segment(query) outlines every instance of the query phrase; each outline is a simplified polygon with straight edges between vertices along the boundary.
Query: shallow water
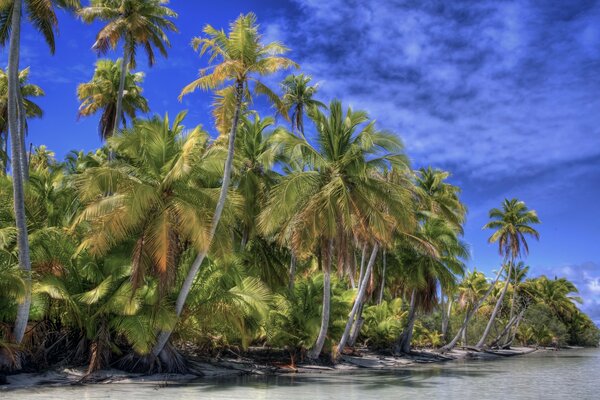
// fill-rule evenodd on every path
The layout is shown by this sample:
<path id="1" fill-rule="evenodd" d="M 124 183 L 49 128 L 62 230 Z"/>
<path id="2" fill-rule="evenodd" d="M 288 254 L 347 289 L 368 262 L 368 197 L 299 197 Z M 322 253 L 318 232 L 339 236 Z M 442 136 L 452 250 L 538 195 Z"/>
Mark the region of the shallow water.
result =
<path id="1" fill-rule="evenodd" d="M 217 380 L 207 379 L 184 385 L 172 385 L 164 387 L 154 384 L 104 384 L 74 387 L 25 389 L 0 393 L 0 399 L 128 399 L 276 399 L 295 400 L 342 399 L 346 400 L 425 399 L 600 399 L 600 350 L 592 349 L 535 353 L 527 356 L 507 358 L 493 361 L 469 361 L 412 367 L 390 373 L 381 373 L 370 371 L 364 373 L 265 377 L 249 376 Z"/>

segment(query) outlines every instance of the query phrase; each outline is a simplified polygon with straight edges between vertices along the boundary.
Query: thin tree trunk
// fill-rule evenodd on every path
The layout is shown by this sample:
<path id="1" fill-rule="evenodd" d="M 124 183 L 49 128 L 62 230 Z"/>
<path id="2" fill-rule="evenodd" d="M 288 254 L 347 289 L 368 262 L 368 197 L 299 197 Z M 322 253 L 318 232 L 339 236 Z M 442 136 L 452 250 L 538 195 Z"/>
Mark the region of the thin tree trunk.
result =
<path id="1" fill-rule="evenodd" d="M 381 285 L 377 304 L 381 304 L 383 300 L 383 299 L 385 284 L 386 265 L 387 257 L 386 251 L 384 248 L 382 256 L 382 263 L 383 269 L 382 267 Z"/>
<path id="2" fill-rule="evenodd" d="M 289 283 L 289 289 L 291 292 L 294 288 L 295 282 L 296 266 L 296 262 L 297 262 L 296 258 L 292 253 L 290 262 Z"/>
<path id="3" fill-rule="evenodd" d="M 333 242 L 330 238 L 327 248 L 323 265 L 323 294 L 322 317 L 320 330 L 314 346 L 307 354 L 308 358 L 313 359 L 317 359 L 321 353 L 324 345 L 327 334 L 330 316 L 331 282 L 331 278 L 330 273 L 333 255 L 332 256 L 333 246 Z"/>
<path id="4" fill-rule="evenodd" d="M 397 340 L 395 352 L 398 353 L 403 353 L 407 354 L 410 353 L 413 331 L 416 318 L 416 291 L 413 289 L 411 293 L 409 312 L 408 318 L 407 325 L 404 330 L 400 335 Z"/>
<path id="5" fill-rule="evenodd" d="M 364 244 L 362 249 L 360 266 L 358 283 L 359 281 L 359 288 L 363 279 L 364 271 L 364 267 L 366 255 L 366 244 Z"/>
<path id="6" fill-rule="evenodd" d="M 492 342 L 490 346 L 492 347 L 497 346 L 505 335 L 510 337 L 510 331 L 511 327 L 515 324 L 517 320 L 521 318 L 524 313 L 524 308 L 519 314 L 514 316 L 509 319 L 509 321 L 502 331 Z"/>
<path id="7" fill-rule="evenodd" d="M 15 1 L 11 17 L 11 33 L 9 49 L 8 78 L 8 117 L 9 131 L 11 135 L 12 169 L 15 222 L 16 222 L 19 265 L 22 270 L 26 271 L 26 293 L 25 300 L 18 305 L 16 319 L 13 334 L 16 343 L 21 343 L 28 323 L 31 300 L 31 293 L 30 289 L 31 283 L 31 267 L 29 255 L 29 248 L 24 201 L 23 156 L 19 128 L 19 109 L 18 105 L 19 97 L 19 62 L 21 19 L 22 1 Z"/>
<path id="8" fill-rule="evenodd" d="M 514 275 L 513 289 L 511 299 L 511 303 L 509 315 L 509 321 L 513 320 L 516 297 L 517 285 L 517 277 L 516 268 L 513 268 Z M 506 334 L 506 343 L 509 340 L 511 333 L 509 330 Z"/>
<path id="9" fill-rule="evenodd" d="M 123 57 L 121 68 L 121 72 L 119 84 L 119 90 L 117 94 L 116 114 L 115 118 L 115 122 L 113 132 L 114 135 L 118 132 L 123 113 L 122 110 L 122 103 L 124 94 L 124 90 L 127 72 L 128 58 L 129 54 L 127 44 L 125 42 L 123 52 L 124 52 Z"/>
<path id="10" fill-rule="evenodd" d="M 211 225 L 208 243 L 204 249 L 200 250 L 189 270 L 177 298 L 176 305 L 176 316 L 180 316 L 195 279 L 202 263 L 208 252 L 215 233 L 224 207 L 231 178 L 231 173 L 234 154 L 234 146 L 241 110 L 243 95 L 244 83 L 238 81 L 236 88 L 236 107 L 229 136 L 228 153 L 225 163 L 221 188 L 219 198 L 215 210 Z M 157 342 L 152 351 L 153 356 L 158 356 L 164 348 L 170 337 L 172 331 L 161 331 L 157 339 Z"/>
<path id="11" fill-rule="evenodd" d="M 357 340 L 361 330 L 364 323 L 364 319 L 362 318 L 362 314 L 364 306 L 364 300 L 360 305 L 351 331 L 350 336 L 347 343 L 348 346 L 353 347 L 355 346 Z"/>
<path id="12" fill-rule="evenodd" d="M 468 325 L 466 325 L 462 331 L 461 338 L 461 342 L 463 347 L 467 347 L 468 345 Z"/>
<path id="13" fill-rule="evenodd" d="M 443 341 L 446 342 L 447 338 L 449 322 L 452 306 L 453 301 L 451 297 L 447 294 L 447 307 L 444 303 L 441 312 L 442 310 L 442 331 L 441 329 L 442 337 Z"/>
<path id="14" fill-rule="evenodd" d="M 18 106 L 18 129 L 21 148 L 21 170 L 23 179 L 25 182 L 29 180 L 29 167 L 30 155 L 28 159 L 27 153 L 28 154 L 26 146 L 26 112 L 24 106 L 23 97 L 20 88 L 20 83 L 17 88 L 18 100 L 17 104 Z M 31 149 L 29 153 L 31 156 Z"/>
<path id="15" fill-rule="evenodd" d="M 493 289 L 498 281 L 504 269 L 500 268 L 494 281 L 490 285 L 490 286 L 484 295 L 475 305 L 471 311 L 466 313 L 463 323 L 460 328 L 451 342 L 441 348 L 440 352 L 445 353 L 443 352 L 451 351 L 456 345 L 461 336 L 466 329 L 469 322 L 472 316 L 476 313 L 479 308 L 491 293 Z"/>
<path id="16" fill-rule="evenodd" d="M 374 265 L 379 247 L 380 246 L 376 243 L 373 248 L 371 254 L 364 276 L 362 281 L 359 282 L 359 289 L 349 316 L 342 336 L 338 345 L 335 356 L 336 360 L 341 354 L 348 340 L 351 329 L 355 321 L 355 316 L 357 321 L 359 320 L 358 312 L 363 300 L 366 291 L 367 283 L 372 272 L 373 266 Z"/>
<path id="17" fill-rule="evenodd" d="M 478 349 L 484 348 L 483 347 L 492 327 L 496 317 L 501 307 L 510 282 L 510 277 L 513 266 L 513 260 L 509 265 L 508 275 L 504 287 L 498 300 L 495 306 L 491 316 L 479 342 L 474 346 Z"/>
<path id="18" fill-rule="evenodd" d="M 509 341 L 505 342 L 502 347 L 504 348 L 509 347 L 511 346 L 514 341 L 519 328 L 520 324 L 524 317 L 524 312 L 523 314 L 516 322 Z"/>

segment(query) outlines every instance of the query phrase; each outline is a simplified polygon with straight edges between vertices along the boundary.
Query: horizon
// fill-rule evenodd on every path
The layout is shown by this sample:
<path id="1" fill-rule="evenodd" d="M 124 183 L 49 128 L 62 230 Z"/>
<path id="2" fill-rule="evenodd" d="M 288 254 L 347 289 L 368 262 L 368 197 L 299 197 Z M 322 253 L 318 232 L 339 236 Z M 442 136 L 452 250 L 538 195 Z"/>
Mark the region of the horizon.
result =
<path id="1" fill-rule="evenodd" d="M 463 188 L 462 198 L 469 210 L 464 237 L 472 251 L 468 266 L 489 274 L 501 264 L 496 245 L 486 243 L 491 232 L 482 230 L 490 208 L 499 207 L 503 198 L 519 198 L 540 215 L 540 242 L 530 241 L 530 255 L 524 262 L 532 267 L 531 275 L 564 276 L 576 284 L 585 302 L 580 308 L 600 325 L 600 256 L 595 242 L 600 238 L 600 228 L 592 223 L 600 218 L 600 207 L 589 206 L 600 186 L 600 154 L 599 99 L 600 37 L 600 1 L 556 4 L 531 4 L 523 1 L 469 4 L 434 2 L 423 5 L 393 4 L 381 0 L 342 8 L 340 0 L 325 2 L 310 0 L 280 1 L 225 1 L 215 5 L 195 6 L 172 0 L 169 6 L 180 14 L 176 21 L 181 33 L 169 35 L 172 45 L 167 60 L 158 56 L 154 67 L 149 69 L 142 55 L 137 70 L 146 73 L 143 88 L 153 113 L 174 115 L 181 110 L 190 110 L 184 124 L 190 128 L 200 123 L 214 136 L 210 112 L 211 94 L 197 92 L 178 103 L 180 89 L 195 78 L 206 62 L 188 45 L 206 23 L 223 29 L 241 13 L 255 12 L 264 34 L 271 40 L 280 40 L 291 49 L 290 57 L 321 86 L 316 98 L 326 103 L 335 98 L 342 99 L 344 105 L 363 110 L 378 121 L 378 127 L 397 133 L 403 140 L 414 167 L 431 166 L 452 172 L 451 182 Z M 100 146 L 97 130 L 98 117 L 77 119 L 76 85 L 91 79 L 97 57 L 91 49 L 99 24 L 87 25 L 61 12 L 56 55 L 52 58 L 46 46 L 28 24 L 24 24 L 21 68 L 31 67 L 30 81 L 41 86 L 47 94 L 37 102 L 46 113 L 41 120 L 31 120 L 28 141 L 37 146 L 45 143 L 61 161 L 70 149 L 90 151 Z M 1 49 L 0 64 L 6 65 L 6 49 Z M 274 113 L 259 103 L 261 115 Z M 105 58 L 117 59 L 119 53 L 111 52 Z"/>

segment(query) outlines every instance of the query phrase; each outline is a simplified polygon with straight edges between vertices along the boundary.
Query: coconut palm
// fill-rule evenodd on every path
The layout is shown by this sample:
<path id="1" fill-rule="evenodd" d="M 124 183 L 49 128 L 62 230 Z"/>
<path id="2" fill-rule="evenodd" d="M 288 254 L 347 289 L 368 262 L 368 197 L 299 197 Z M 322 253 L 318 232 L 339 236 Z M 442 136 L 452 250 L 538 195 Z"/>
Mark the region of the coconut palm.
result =
<path id="1" fill-rule="evenodd" d="M 370 268 L 381 243 L 388 243 L 392 233 L 399 224 L 403 230 L 412 223 L 411 202 L 410 192 L 404 187 L 382 180 L 376 172 L 385 167 L 406 168 L 406 159 L 403 154 L 400 140 L 394 135 L 377 129 L 364 112 L 348 109 L 345 113 L 340 102 L 335 100 L 330 103 L 328 115 L 315 108 L 309 114 L 316 127 L 317 133 L 316 146 L 312 145 L 303 138 L 282 130 L 273 138 L 285 154 L 302 154 L 310 168 L 293 170 L 282 178 L 273 188 L 268 204 L 261 215 L 259 225 L 265 233 L 275 235 L 281 243 L 289 245 L 294 253 L 304 258 L 314 253 L 319 259 L 324 276 L 322 321 L 320 332 L 316 342 L 308 356 L 314 358 L 318 357 L 323 347 L 329 322 L 330 280 L 330 271 L 335 255 L 340 265 L 351 256 L 351 245 L 347 239 L 350 234 L 371 247 Z M 364 290 L 359 290 L 355 305 L 361 302 Z"/>
<path id="2" fill-rule="evenodd" d="M 8 140 L 9 136 L 8 123 L 8 75 L 4 70 L 0 69 L 0 162 L 3 174 L 6 174 L 8 166 Z M 45 95 L 44 91 L 38 86 L 34 84 L 28 83 L 30 69 L 27 67 L 19 72 L 19 84 L 26 117 L 23 131 L 27 134 L 27 118 L 41 118 L 43 115 L 43 111 L 31 98 Z M 21 138 L 21 150 L 25 152 L 25 139 L 23 135 Z"/>
<path id="3" fill-rule="evenodd" d="M 185 242 L 200 251 L 208 244 L 208 229 L 212 215 L 211 210 L 215 203 L 219 172 L 218 163 L 222 160 L 223 152 L 213 149 L 207 150 L 208 136 L 199 126 L 186 133 L 182 124 L 186 113 L 182 112 L 171 122 L 167 115 L 163 118 L 156 116 L 148 120 L 136 120 L 131 128 L 123 130 L 121 135 L 110 138 L 108 144 L 115 155 L 115 160 L 89 169 L 75 178 L 80 197 L 87 205 L 78 218 L 78 222 L 87 232 L 81 246 L 95 256 L 106 255 L 114 246 L 124 243 L 131 243 L 132 280 L 134 290 L 142 281 L 147 272 L 158 278 L 160 289 L 164 292 L 173 285 L 179 258 Z"/>
<path id="4" fill-rule="evenodd" d="M 303 74 L 296 75 L 292 74 L 287 76 L 281 84 L 284 92 L 282 99 L 287 111 L 288 116 L 291 118 L 292 132 L 299 131 L 304 137 L 304 115 L 306 111 L 312 108 L 326 108 L 325 104 L 313 98 L 318 89 L 318 85 L 310 85 L 312 78 Z"/>
<path id="5" fill-rule="evenodd" d="M 509 200 L 505 199 L 502 204 L 502 209 L 495 208 L 489 211 L 489 216 L 492 220 L 485 225 L 483 229 L 494 229 L 495 231 L 489 239 L 489 243 L 498 243 L 499 249 L 499 253 L 505 260 L 510 260 L 508 264 L 507 279 L 486 327 L 479 341 L 476 345 L 476 348 L 482 348 L 491 329 L 504 298 L 510 282 L 511 271 L 515 264 L 515 260 L 523 255 L 527 255 L 529 250 L 525 235 L 539 239 L 539 234 L 531 225 L 540 223 L 537 213 L 533 210 L 529 210 L 524 202 L 514 199 Z"/>
<path id="6" fill-rule="evenodd" d="M 254 236 L 256 228 L 256 219 L 260 212 L 262 205 L 266 202 L 269 188 L 275 181 L 277 175 L 272 169 L 273 165 L 276 160 L 276 155 L 271 142 L 273 132 L 270 128 L 274 125 L 274 119 L 270 117 L 262 119 L 255 113 L 254 119 L 242 118 L 235 147 L 236 161 L 240 164 L 235 173 L 237 190 L 243 198 L 243 218 L 241 222 L 242 249 L 250 238 Z"/>
<path id="7" fill-rule="evenodd" d="M 213 216 L 204 250 L 198 253 L 181 288 L 176 304 L 176 314 L 180 316 L 199 269 L 207 253 L 218 225 L 228 193 L 235 150 L 235 141 L 243 103 L 251 98 L 250 87 L 253 86 L 254 94 L 266 95 L 269 100 L 276 104 L 281 104 L 277 95 L 258 79 L 256 75 L 263 76 L 296 66 L 294 62 L 281 56 L 289 50 L 278 42 L 263 44 L 254 13 L 239 16 L 232 24 L 228 34 L 209 25 L 204 26 L 205 37 L 198 37 L 192 40 L 192 47 L 202 54 L 209 53 L 209 64 L 219 59 L 220 63 L 201 70 L 199 78 L 183 88 L 180 98 L 197 90 L 224 90 L 233 94 L 223 99 L 231 99 L 233 103 L 226 101 L 221 105 L 234 109 L 228 141 L 227 156 L 224 164 L 220 194 Z M 153 351 L 154 356 L 160 355 L 172 332 L 162 332 Z"/>
<path id="8" fill-rule="evenodd" d="M 461 233 L 467 210 L 465 206 L 460 200 L 459 196 L 460 192 L 460 188 L 446 182 L 450 175 L 449 172 L 429 167 L 427 168 L 421 168 L 416 175 L 416 182 L 421 201 L 420 202 L 423 211 L 430 213 L 451 223 L 454 228 Z"/>
<path id="9" fill-rule="evenodd" d="M 98 33 L 93 48 L 100 54 L 105 54 L 111 49 L 116 49 L 121 41 L 123 45 L 123 54 L 120 77 L 114 114 L 115 115 L 113 132 L 118 130 L 122 119 L 123 107 L 122 103 L 125 92 L 127 71 L 136 67 L 136 51 L 139 46 L 144 50 L 148 58 L 149 67 L 155 64 L 155 48 L 162 56 L 167 57 L 167 47 L 171 46 L 167 35 L 167 31 L 178 32 L 177 28 L 170 18 L 176 18 L 178 14 L 164 5 L 169 2 L 165 0 L 90 0 L 90 6 L 81 9 L 78 13 L 85 22 L 103 21 L 107 23 Z"/>
<path id="10" fill-rule="evenodd" d="M 465 267 L 463 261 L 468 258 L 468 250 L 466 245 L 460 241 L 453 226 L 444 220 L 440 219 L 430 219 L 421 225 L 415 235 L 423 242 L 432 245 L 437 254 L 433 254 L 428 250 L 423 251 L 422 246 L 401 246 L 400 251 L 406 277 L 406 290 L 410 295 L 410 303 L 407 326 L 397 339 L 395 352 L 409 353 L 411 349 L 411 343 L 417 308 L 429 312 L 437 303 L 438 286 L 443 287 L 453 286 L 457 284 L 457 276 L 463 274 Z"/>
<path id="11" fill-rule="evenodd" d="M 23 14 L 27 13 L 28 19 L 37 31 L 42 34 L 53 55 L 55 50 L 55 38 L 54 33 L 59 23 L 54 8 L 59 7 L 70 9 L 78 8 L 80 4 L 79 0 L 49 0 L 45 1 L 29 0 L 4 1 L 0 3 L 0 44 L 5 45 L 9 41 L 7 76 L 8 74 L 8 126 L 11 137 L 11 149 L 14 196 L 14 210 L 18 237 L 19 265 L 25 271 L 29 272 L 31 268 L 25 211 L 24 206 L 24 182 L 27 176 L 27 165 L 25 152 L 22 147 L 25 126 L 24 122 L 26 117 L 19 81 L 20 42 L 22 19 Z M 23 303 L 19 305 L 14 330 L 14 337 L 16 342 L 21 343 L 27 324 L 31 299 L 28 294 Z"/>
<path id="12" fill-rule="evenodd" d="M 104 141 L 114 134 L 117 106 L 119 95 L 120 79 L 122 59 L 115 61 L 109 60 L 97 60 L 95 71 L 91 81 L 79 85 L 77 91 L 78 98 L 81 103 L 78 114 L 79 117 L 87 117 L 102 111 L 98 127 L 100 138 Z M 145 76 L 142 72 L 132 73 L 127 70 L 125 80 L 122 101 L 123 112 L 121 117 L 123 126 L 126 126 L 126 115 L 133 120 L 138 111 L 146 113 L 149 109 L 147 101 L 143 96 L 141 85 Z"/>

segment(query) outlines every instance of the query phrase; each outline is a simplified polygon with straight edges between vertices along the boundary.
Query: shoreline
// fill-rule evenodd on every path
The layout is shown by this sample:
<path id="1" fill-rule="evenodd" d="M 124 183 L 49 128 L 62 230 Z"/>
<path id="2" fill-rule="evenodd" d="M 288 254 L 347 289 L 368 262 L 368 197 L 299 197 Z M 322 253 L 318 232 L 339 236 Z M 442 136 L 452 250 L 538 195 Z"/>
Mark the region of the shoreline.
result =
<path id="1" fill-rule="evenodd" d="M 149 374 L 131 373 L 115 369 L 101 370 L 86 376 L 85 368 L 54 368 L 43 372 L 21 373 L 6 376 L 7 383 L 0 383 L 0 392 L 45 387 L 58 387 L 94 384 L 125 384 L 140 383 L 164 386 L 171 384 L 185 384 L 201 379 L 215 379 L 236 377 L 245 375 L 268 376 L 350 373 L 366 371 L 391 372 L 405 368 L 470 360 L 492 361 L 514 356 L 522 356 L 541 351 L 551 351 L 555 349 L 519 347 L 499 352 L 491 351 L 476 352 L 468 349 L 456 349 L 443 355 L 433 350 L 424 350 L 397 357 L 364 350 L 361 355 L 343 355 L 338 364 L 330 365 L 300 363 L 293 368 L 276 362 L 260 362 L 255 359 L 243 357 L 235 358 L 223 358 L 216 360 L 203 360 L 189 359 L 190 374 L 161 373 Z"/>

